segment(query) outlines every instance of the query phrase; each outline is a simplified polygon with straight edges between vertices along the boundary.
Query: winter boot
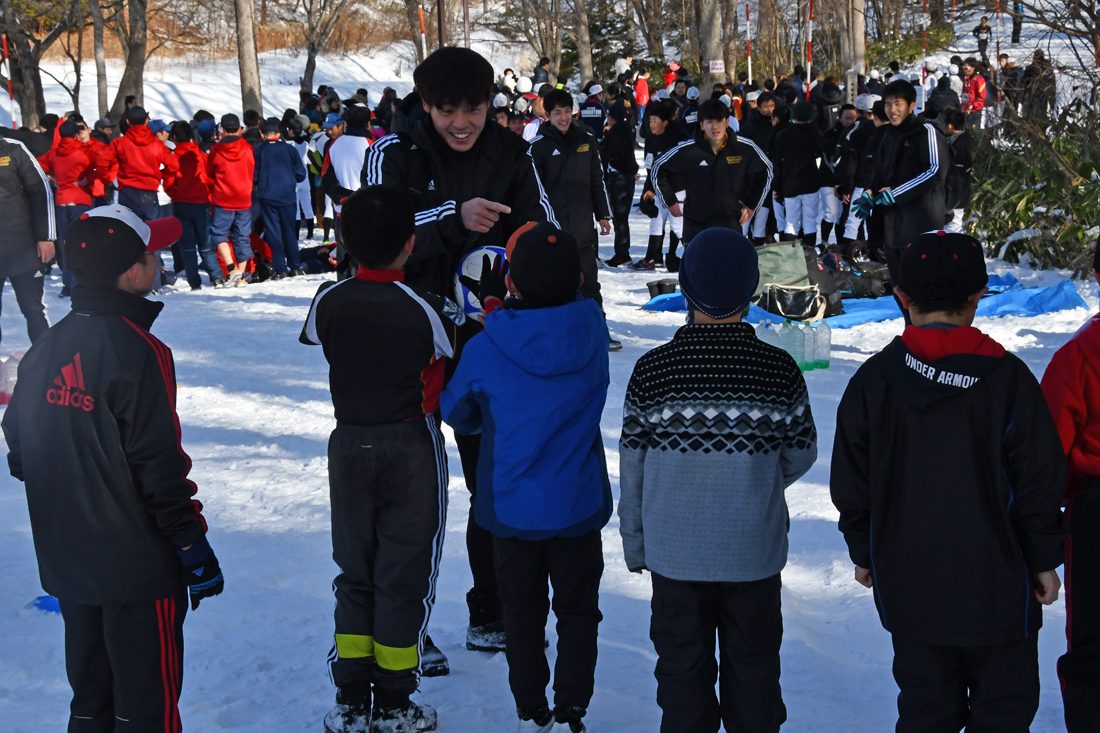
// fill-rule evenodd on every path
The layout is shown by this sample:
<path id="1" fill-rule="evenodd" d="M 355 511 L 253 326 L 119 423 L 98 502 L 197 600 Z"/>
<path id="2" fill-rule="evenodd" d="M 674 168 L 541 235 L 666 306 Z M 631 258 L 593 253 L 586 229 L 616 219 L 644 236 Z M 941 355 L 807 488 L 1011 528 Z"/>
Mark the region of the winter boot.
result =
<path id="1" fill-rule="evenodd" d="M 470 623 L 467 630 L 466 647 L 470 651 L 499 652 L 505 651 L 505 633 L 499 596 L 486 594 L 476 589 L 471 589 L 466 596 L 470 617 Z"/>
<path id="2" fill-rule="evenodd" d="M 668 272 L 677 272 L 679 268 L 679 258 L 676 254 L 680 244 L 680 237 L 670 230 L 669 242 L 669 252 L 665 262 Z"/>
<path id="3" fill-rule="evenodd" d="M 324 717 L 324 725 L 325 733 L 368 733 L 371 720 L 371 691 L 369 683 L 359 686 L 339 688 L 336 697 L 336 706 Z"/>
<path id="4" fill-rule="evenodd" d="M 555 723 L 555 720 L 547 705 L 542 705 L 541 707 L 530 709 L 516 709 L 520 719 L 518 729 L 518 733 L 550 733 Z"/>
<path id="5" fill-rule="evenodd" d="M 618 267 L 624 265 L 628 265 L 631 263 L 631 259 L 628 255 L 620 254 L 616 254 L 612 257 L 604 262 L 608 267 Z"/>
<path id="6" fill-rule="evenodd" d="M 557 705 L 554 709 L 553 714 L 555 722 L 554 726 L 550 730 L 554 733 L 585 733 L 587 729 L 583 723 L 583 718 L 586 713 L 586 709 L 575 706 L 565 706 Z"/>
<path id="7" fill-rule="evenodd" d="M 425 635 L 423 646 L 420 659 L 421 665 L 421 674 L 425 677 L 435 677 L 448 675 L 450 671 L 448 658 L 434 643 L 429 635 Z"/>
<path id="8" fill-rule="evenodd" d="M 661 235 L 650 235 L 649 237 L 647 249 L 644 260 L 657 264 L 661 264 L 663 260 L 662 254 L 664 237 L 662 233 Z"/>
<path id="9" fill-rule="evenodd" d="M 437 725 L 437 713 L 433 707 L 426 705 L 421 705 L 408 701 L 405 705 L 396 707 L 375 707 L 369 729 L 369 733 L 418 733 L 435 730 Z"/>
<path id="10" fill-rule="evenodd" d="M 828 244 L 829 242 L 830 236 L 834 229 L 834 223 L 822 220 L 820 227 L 821 229 L 821 240 L 822 244 Z"/>

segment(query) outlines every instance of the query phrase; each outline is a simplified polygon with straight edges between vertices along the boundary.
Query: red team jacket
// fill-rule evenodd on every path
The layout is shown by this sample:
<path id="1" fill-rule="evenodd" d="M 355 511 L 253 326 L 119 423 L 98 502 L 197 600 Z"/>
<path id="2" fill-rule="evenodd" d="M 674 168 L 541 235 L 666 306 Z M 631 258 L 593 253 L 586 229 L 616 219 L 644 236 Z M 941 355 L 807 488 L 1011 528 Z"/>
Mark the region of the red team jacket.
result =
<path id="1" fill-rule="evenodd" d="M 985 79 L 980 74 L 976 73 L 968 80 L 964 80 L 964 95 L 966 95 L 966 101 L 963 105 L 963 111 L 968 113 L 981 111 L 984 109 L 987 92 L 987 85 Z"/>
<path id="2" fill-rule="evenodd" d="M 199 147 L 196 142 L 177 143 L 173 153 L 178 163 L 179 170 L 176 175 L 165 181 L 165 190 L 174 203 L 201 204 L 208 204 L 210 200 L 209 181 L 207 170 L 208 163 L 207 156 Z"/>
<path id="3" fill-rule="evenodd" d="M 1087 477 L 1100 477 L 1100 314 L 1092 318 L 1061 348 L 1053 356 L 1040 383 L 1068 458 L 1069 490 L 1071 494 L 1081 488 Z"/>
<path id="4" fill-rule="evenodd" d="M 251 208 L 255 162 L 252 147 L 243 137 L 230 136 L 215 145 L 208 155 L 207 162 L 207 172 L 210 183 L 210 202 L 216 206 L 230 210 L 243 210 Z"/>
<path id="5" fill-rule="evenodd" d="M 157 191 L 163 179 L 173 176 L 178 170 L 178 165 L 169 148 L 156 138 L 146 125 L 132 125 L 123 136 L 114 139 L 101 151 L 96 162 L 101 180 L 108 182 L 112 181 L 111 172 L 117 168 L 118 189 L 129 188 L 146 191 Z"/>
<path id="6" fill-rule="evenodd" d="M 56 146 L 38 159 L 44 171 L 52 177 L 57 186 L 55 201 L 57 205 L 80 204 L 91 206 L 93 193 L 92 187 L 96 169 L 94 157 L 94 148 L 73 138 L 61 138 Z"/>

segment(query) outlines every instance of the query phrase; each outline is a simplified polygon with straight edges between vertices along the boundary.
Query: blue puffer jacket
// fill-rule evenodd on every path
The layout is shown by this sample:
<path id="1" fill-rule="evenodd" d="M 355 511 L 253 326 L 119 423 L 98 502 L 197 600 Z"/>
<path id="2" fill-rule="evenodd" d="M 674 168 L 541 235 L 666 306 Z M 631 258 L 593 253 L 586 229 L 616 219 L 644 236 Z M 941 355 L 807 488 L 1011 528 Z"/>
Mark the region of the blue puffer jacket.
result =
<path id="1" fill-rule="evenodd" d="M 592 300 L 578 300 L 562 306 L 546 308 L 503 308 L 486 317 L 485 330 L 469 341 L 441 400 L 442 417 L 459 433 L 482 435 L 474 511 L 476 522 L 496 536 L 531 540 L 579 536 L 603 527 L 610 517 L 612 502 L 599 423 L 609 385 L 608 332 L 598 305 Z"/>

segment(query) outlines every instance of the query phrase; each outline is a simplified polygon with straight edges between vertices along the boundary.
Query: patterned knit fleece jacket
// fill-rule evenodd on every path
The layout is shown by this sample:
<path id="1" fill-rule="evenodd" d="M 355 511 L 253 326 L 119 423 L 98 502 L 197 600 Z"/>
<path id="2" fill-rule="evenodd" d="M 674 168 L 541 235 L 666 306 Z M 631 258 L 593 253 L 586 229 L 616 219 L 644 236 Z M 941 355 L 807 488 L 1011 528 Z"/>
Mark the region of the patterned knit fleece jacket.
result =
<path id="1" fill-rule="evenodd" d="M 811 467 L 817 456 L 816 435 L 805 382 L 794 360 L 786 352 L 758 340 L 751 324 L 690 324 L 679 329 L 671 341 L 647 353 L 637 362 L 627 388 L 620 448 L 621 497 L 618 509 L 626 563 L 631 570 L 647 569 L 674 580 L 739 583 L 767 578 L 781 571 L 787 560 L 789 515 L 783 491 Z"/>

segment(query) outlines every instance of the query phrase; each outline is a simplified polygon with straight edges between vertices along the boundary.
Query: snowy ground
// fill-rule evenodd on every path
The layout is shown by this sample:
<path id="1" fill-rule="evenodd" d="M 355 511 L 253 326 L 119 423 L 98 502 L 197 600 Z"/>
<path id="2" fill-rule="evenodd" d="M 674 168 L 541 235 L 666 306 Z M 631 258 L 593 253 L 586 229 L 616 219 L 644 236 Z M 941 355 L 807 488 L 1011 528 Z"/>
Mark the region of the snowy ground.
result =
<path id="1" fill-rule="evenodd" d="M 316 731 L 332 697 L 324 662 L 331 640 L 330 552 L 324 451 L 333 422 L 322 351 L 297 343 L 299 328 L 321 275 L 227 290 L 171 291 L 160 297 L 168 304 L 153 330 L 175 350 L 184 443 L 195 462 L 193 471 L 227 580 L 226 594 L 208 601 L 188 619 L 183 718 L 191 731 Z M 820 434 L 820 459 L 812 471 L 788 491 L 791 514 L 791 558 L 783 575 L 785 623 L 783 684 L 792 731 L 880 731 L 892 728 L 896 691 L 890 675 L 890 640 L 877 621 L 870 593 L 854 583 L 827 487 L 836 402 L 854 369 L 902 328 L 899 320 L 835 332 L 832 367 L 806 375 Z M 23 609 L 40 591 L 22 486 L 11 477 L 0 477 L 0 573 L 6 589 L 0 601 L 0 720 L 6 733 L 33 733 L 63 728 L 68 705 L 60 617 Z M 466 652 L 463 647 L 466 614 L 464 595 L 470 581 L 463 537 L 469 503 L 453 443 L 449 446 L 451 503 L 438 602 L 430 632 L 451 659 L 452 675 L 423 681 L 420 698 L 439 707 L 442 732 L 510 730 L 514 719 L 503 656 Z M 652 671 L 655 659 L 648 637 L 649 578 L 627 573 L 614 518 L 603 534 L 605 558 L 597 690 L 588 718 L 592 731 L 649 731 L 659 725 Z M 638 310 L 646 298 L 646 274 L 605 270 L 601 272 L 610 327 L 625 345 L 612 359 L 611 386 L 602 424 L 612 482 L 617 491 L 617 445 L 625 383 L 638 356 L 669 338 L 683 317 Z M 1034 318 L 992 319 L 979 324 L 1041 374 L 1051 354 L 1090 314 L 1081 309 Z M 1042 705 L 1034 731 L 1061 730 L 1061 706 L 1053 663 L 1064 646 L 1061 603 L 1050 609 L 1041 636 Z M 5 354 L 27 347 L 23 324 L 9 291 L 2 320 Z M 52 321 L 68 310 L 55 279 L 46 292 Z M 1026 284 L 1049 283 L 1059 276 L 1014 269 Z M 644 220 L 633 220 L 634 243 L 644 242 Z M 1080 290 L 1095 311 L 1095 287 L 1081 283 Z"/>

